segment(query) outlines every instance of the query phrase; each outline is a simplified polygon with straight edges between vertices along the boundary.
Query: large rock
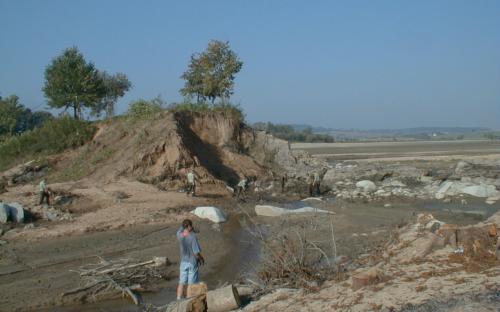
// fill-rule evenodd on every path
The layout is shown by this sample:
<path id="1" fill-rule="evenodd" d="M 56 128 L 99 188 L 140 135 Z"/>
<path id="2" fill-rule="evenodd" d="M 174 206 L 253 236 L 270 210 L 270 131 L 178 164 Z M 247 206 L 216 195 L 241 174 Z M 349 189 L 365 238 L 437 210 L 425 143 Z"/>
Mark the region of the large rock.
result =
<path id="1" fill-rule="evenodd" d="M 215 207 L 207 206 L 209 207 L 198 207 L 194 210 L 190 212 L 201 218 L 210 220 L 211 221 L 215 223 L 222 223 L 227 221 L 227 217 L 226 216 L 222 211 Z"/>
<path id="2" fill-rule="evenodd" d="M 352 279 L 352 286 L 353 290 L 357 290 L 365 286 L 374 285 L 383 281 L 384 277 L 381 271 L 376 268 L 369 268 L 371 269 L 364 270 L 353 274 Z"/>
<path id="3" fill-rule="evenodd" d="M 356 183 L 356 187 L 361 189 L 365 192 L 367 193 L 376 191 L 377 187 L 376 186 L 372 181 L 368 180 L 363 180 Z"/>
<path id="4" fill-rule="evenodd" d="M 228 285 L 228 286 L 210 291 L 207 294 L 207 302 L 208 312 L 221 312 L 232 311 L 239 308 L 241 304 L 240 300 L 240 296 L 237 290 L 237 288 L 232 285 Z"/>
<path id="5" fill-rule="evenodd" d="M 462 193 L 477 197 L 493 197 L 500 196 L 500 191 L 497 190 L 495 186 L 491 185 L 487 185 L 481 184 L 483 185 L 475 185 L 466 187 L 461 190 L 461 194 Z"/>
<path id="6" fill-rule="evenodd" d="M 435 249 L 444 247 L 446 243 L 444 238 L 440 236 L 429 232 L 418 238 L 413 242 L 412 241 L 413 252 L 412 254 L 414 259 L 422 258 L 426 256 L 430 253 Z"/>
<path id="7" fill-rule="evenodd" d="M 459 194 L 462 188 L 467 186 L 467 185 L 461 182 L 444 181 L 440 186 L 438 190 L 435 195 L 436 199 L 442 199 L 447 196 L 453 196 Z"/>
<path id="8" fill-rule="evenodd" d="M 3 203 L 0 203 L 0 223 L 5 223 L 8 221 L 10 214 L 10 209 L 8 205 Z"/>
<path id="9" fill-rule="evenodd" d="M 334 214 L 333 212 L 319 209 L 311 207 L 305 207 L 297 209 L 288 209 L 267 205 L 255 205 L 255 211 L 257 215 L 261 216 L 276 217 L 291 214 L 315 213 L 319 213 Z"/>
<path id="10" fill-rule="evenodd" d="M 289 178 L 293 178 L 306 179 L 311 173 L 318 172 L 321 176 L 326 172 L 329 167 L 328 163 L 324 159 L 312 157 L 306 151 L 300 150 L 292 150 L 288 141 L 277 138 L 262 131 L 256 131 L 253 135 L 252 143 L 248 148 L 249 155 L 260 165 L 275 169 L 281 172 L 286 172 Z"/>
<path id="11" fill-rule="evenodd" d="M 454 174 L 462 175 L 465 171 L 469 170 L 473 167 L 471 163 L 464 161 L 459 161 L 456 166 L 454 172 L 456 173 Z"/>
<path id="12" fill-rule="evenodd" d="M 455 196 L 459 194 L 465 194 L 477 197 L 496 197 L 500 196 L 500 193 L 494 185 L 484 184 L 477 184 L 475 185 L 467 182 L 453 181 L 444 181 L 440 186 L 435 196 L 437 199 L 441 199 L 447 196 Z"/>
<path id="13" fill-rule="evenodd" d="M 23 205 L 20 204 L 16 202 L 12 202 L 14 203 L 9 203 L 8 205 L 10 212 L 10 214 L 12 221 L 19 223 L 23 223 L 25 218 L 24 209 Z"/>
<path id="14" fill-rule="evenodd" d="M 4 203 L 0 203 L 0 223 L 5 223 L 9 220 L 19 223 L 23 223 L 25 217 L 24 212 L 24 208 L 21 204 L 14 202 L 15 203 L 10 203 L 8 204 Z"/>

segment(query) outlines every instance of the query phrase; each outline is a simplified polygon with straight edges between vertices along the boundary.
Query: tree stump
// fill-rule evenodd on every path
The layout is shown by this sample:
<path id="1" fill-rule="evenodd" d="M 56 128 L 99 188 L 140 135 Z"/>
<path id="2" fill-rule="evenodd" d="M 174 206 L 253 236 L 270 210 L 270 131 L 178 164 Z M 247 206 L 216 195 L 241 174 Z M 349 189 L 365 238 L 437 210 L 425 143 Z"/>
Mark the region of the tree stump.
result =
<path id="1" fill-rule="evenodd" d="M 166 312 L 205 312 L 206 308 L 205 295 L 201 295 L 199 296 L 176 301 L 168 305 Z"/>
<path id="2" fill-rule="evenodd" d="M 232 285 L 230 285 L 225 287 L 211 291 L 207 292 L 207 302 L 208 312 L 223 312 L 230 311 L 236 309 L 240 307 L 240 298 L 237 289 Z"/>
<path id="3" fill-rule="evenodd" d="M 191 284 L 187 286 L 187 295 L 186 293 L 187 298 L 198 296 L 204 294 L 205 294 L 208 292 L 208 288 L 206 284 L 202 282 L 195 284 Z"/>

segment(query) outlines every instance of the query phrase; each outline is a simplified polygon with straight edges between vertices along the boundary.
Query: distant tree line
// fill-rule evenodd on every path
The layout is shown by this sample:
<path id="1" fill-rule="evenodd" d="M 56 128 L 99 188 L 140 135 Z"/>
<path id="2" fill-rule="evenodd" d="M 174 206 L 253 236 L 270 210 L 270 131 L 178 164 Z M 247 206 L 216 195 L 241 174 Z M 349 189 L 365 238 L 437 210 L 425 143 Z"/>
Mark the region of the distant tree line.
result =
<path id="1" fill-rule="evenodd" d="M 265 131 L 271 134 L 276 137 L 293 142 L 322 142 L 331 143 L 335 141 L 333 137 L 329 135 L 325 134 L 318 134 L 313 132 L 311 127 L 307 127 L 300 131 L 296 131 L 292 126 L 284 124 L 275 124 L 268 122 L 266 123 L 262 122 L 258 122 L 253 125 L 255 129 Z"/>
<path id="2" fill-rule="evenodd" d="M 0 97 L 0 141 L 5 137 L 23 133 L 24 132 L 42 126 L 47 121 L 54 117 L 49 112 L 41 111 L 34 112 L 20 103 L 18 95 L 11 95 L 5 98 Z"/>

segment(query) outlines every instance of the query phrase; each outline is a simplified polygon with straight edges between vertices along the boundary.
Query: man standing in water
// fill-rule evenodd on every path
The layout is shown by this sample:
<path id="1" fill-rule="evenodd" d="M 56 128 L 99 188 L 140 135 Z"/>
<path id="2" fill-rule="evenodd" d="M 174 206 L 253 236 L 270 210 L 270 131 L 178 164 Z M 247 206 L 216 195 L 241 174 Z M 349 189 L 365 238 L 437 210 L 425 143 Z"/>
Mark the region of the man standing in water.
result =
<path id="1" fill-rule="evenodd" d="M 177 232 L 177 237 L 179 241 L 180 249 L 180 269 L 179 284 L 177 290 L 177 299 L 179 300 L 185 297 L 185 286 L 199 283 L 199 276 L 198 271 L 199 265 L 204 265 L 204 259 L 201 253 L 201 248 L 198 242 L 193 226 L 192 221 L 186 218 L 182 223 L 182 225 Z"/>

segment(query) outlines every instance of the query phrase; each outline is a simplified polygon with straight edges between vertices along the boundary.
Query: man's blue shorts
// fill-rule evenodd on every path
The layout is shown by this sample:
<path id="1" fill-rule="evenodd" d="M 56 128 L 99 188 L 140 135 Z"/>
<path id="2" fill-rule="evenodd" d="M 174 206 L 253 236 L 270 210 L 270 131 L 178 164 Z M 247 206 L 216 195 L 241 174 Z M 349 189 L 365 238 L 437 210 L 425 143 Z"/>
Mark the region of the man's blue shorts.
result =
<path id="1" fill-rule="evenodd" d="M 179 284 L 195 284 L 199 282 L 198 265 L 193 265 L 193 264 L 189 262 L 181 261 L 180 265 L 180 269 Z"/>

